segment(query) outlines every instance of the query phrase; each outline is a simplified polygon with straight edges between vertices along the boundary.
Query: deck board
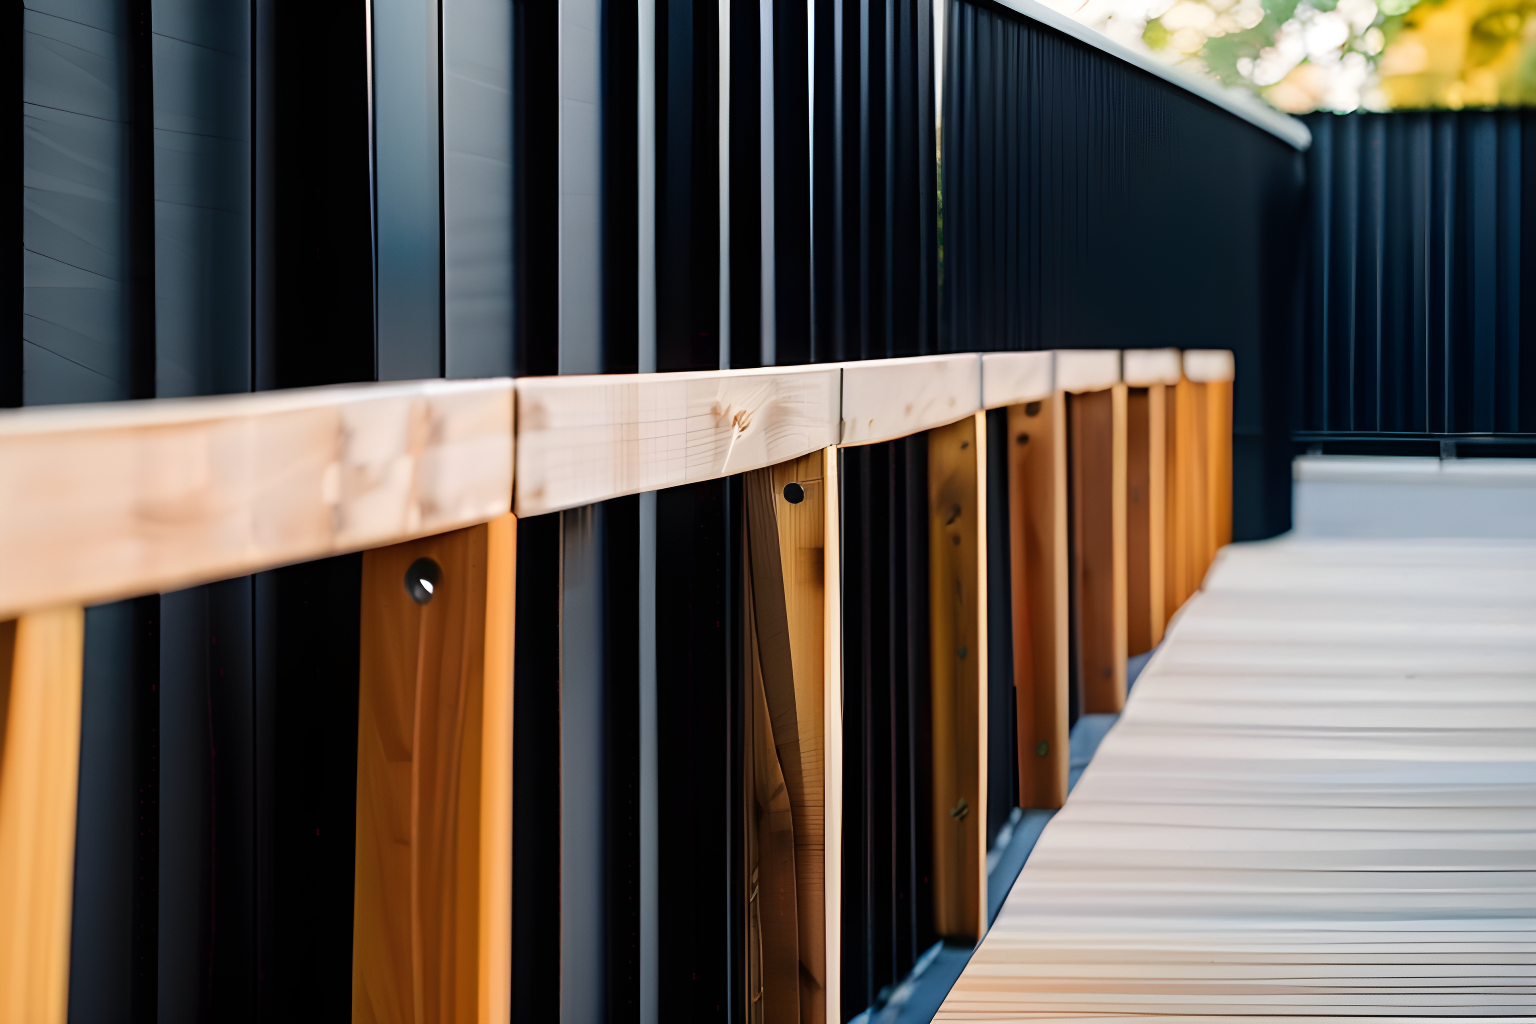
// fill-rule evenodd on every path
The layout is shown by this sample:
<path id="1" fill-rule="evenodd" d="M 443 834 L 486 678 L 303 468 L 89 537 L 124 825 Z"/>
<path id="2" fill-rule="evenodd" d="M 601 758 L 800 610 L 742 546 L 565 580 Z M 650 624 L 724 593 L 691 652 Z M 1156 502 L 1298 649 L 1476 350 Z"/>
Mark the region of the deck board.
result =
<path id="1" fill-rule="evenodd" d="M 1140 678 L 1124 711 L 1063 808 L 1047 826 L 991 929 L 937 1015 L 935 1021 L 1082 1020 L 1148 1015 L 1205 1022 L 1356 1017 L 1414 1020 L 1473 1016 L 1536 1020 L 1536 543 L 1283 540 L 1226 548 Z"/>

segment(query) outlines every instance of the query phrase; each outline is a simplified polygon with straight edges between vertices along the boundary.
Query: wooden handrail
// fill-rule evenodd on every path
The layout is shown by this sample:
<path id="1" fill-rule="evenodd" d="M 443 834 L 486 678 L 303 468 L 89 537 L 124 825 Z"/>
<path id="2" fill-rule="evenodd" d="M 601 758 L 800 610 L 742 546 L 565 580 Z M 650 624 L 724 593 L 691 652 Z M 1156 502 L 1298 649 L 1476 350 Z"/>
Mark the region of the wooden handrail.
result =
<path id="1" fill-rule="evenodd" d="M 1064 350 L 1053 352 L 962 354 L 792 367 L 705 372 L 363 384 L 199 398 L 34 408 L 0 414 L 0 619 L 28 610 L 160 592 L 334 554 L 382 546 L 487 521 L 509 510 L 534 515 L 770 466 L 827 447 L 875 443 L 960 421 L 982 409 L 1040 400 L 1057 391 L 1093 392 L 1125 382 L 1139 385 L 1180 370 L 1194 382 L 1231 381 L 1233 354 L 1224 351 L 1120 350 Z"/>
<path id="2" fill-rule="evenodd" d="M 94 602 L 168 590 L 324 556 L 375 547 L 486 521 L 509 510 L 513 479 L 513 394 L 511 379 L 349 385 L 229 396 L 25 409 L 0 416 L 0 619 L 35 608 Z"/>

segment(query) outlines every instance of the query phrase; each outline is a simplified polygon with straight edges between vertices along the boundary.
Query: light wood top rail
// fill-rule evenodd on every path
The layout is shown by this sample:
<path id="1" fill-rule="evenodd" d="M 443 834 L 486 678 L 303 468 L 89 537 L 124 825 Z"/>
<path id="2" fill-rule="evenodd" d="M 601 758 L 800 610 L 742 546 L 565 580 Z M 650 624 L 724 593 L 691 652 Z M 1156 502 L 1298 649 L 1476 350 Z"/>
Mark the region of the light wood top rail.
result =
<path id="1" fill-rule="evenodd" d="M 1182 366 L 1179 350 L 1170 348 L 1158 349 L 1141 349 L 1125 350 L 1122 355 L 1122 378 L 1124 383 L 1132 387 L 1147 387 L 1157 385 L 1174 385 L 1179 382 Z"/>
<path id="2" fill-rule="evenodd" d="M 1073 393 L 1084 393 L 1104 390 L 1121 382 L 1121 350 L 1058 350 L 1055 354 L 1055 373 L 1054 388 Z"/>
<path id="3" fill-rule="evenodd" d="M 202 398 L 35 408 L 0 414 L 0 616 L 63 603 L 90 603 L 181 587 L 319 557 L 378 546 L 482 522 L 508 511 L 513 481 L 513 393 L 510 379 L 353 385 Z"/>
<path id="4" fill-rule="evenodd" d="M 1123 379 L 1119 349 L 949 355 L 732 371 L 366 384 L 211 397 L 0 411 L 0 618 L 66 603 L 91 603 L 168 590 L 306 560 L 384 545 L 484 522 L 509 510 L 534 515 L 774 465 L 825 447 L 874 444 L 958 421 L 982 409 L 1040 400 L 1058 390 L 1097 391 Z M 1231 352 L 1185 352 L 1181 369 L 1193 380 L 1231 379 Z M 1179 361 L 1176 349 L 1126 353 L 1127 375 L 1163 379 Z"/>
<path id="5" fill-rule="evenodd" d="M 1183 372 L 1190 381 L 1197 383 L 1208 383 L 1231 382 L 1235 377 L 1235 355 L 1229 350 L 1186 350 L 1183 354 Z"/>
<path id="6" fill-rule="evenodd" d="M 958 421 L 976 412 L 981 406 L 982 382 L 981 357 L 974 353 L 875 360 L 840 364 L 843 372 L 841 445 L 850 446 L 879 443 Z"/>
<path id="7" fill-rule="evenodd" d="M 982 408 L 990 409 L 1041 400 L 1049 397 L 1055 388 L 1055 352 L 1048 351 L 987 353 L 982 356 Z"/>
<path id="8" fill-rule="evenodd" d="M 841 370 L 824 364 L 801 367 L 698 372 L 521 378 L 519 382 L 517 515 L 525 516 L 577 507 L 614 497 L 717 478 L 769 466 L 837 443 Z"/>

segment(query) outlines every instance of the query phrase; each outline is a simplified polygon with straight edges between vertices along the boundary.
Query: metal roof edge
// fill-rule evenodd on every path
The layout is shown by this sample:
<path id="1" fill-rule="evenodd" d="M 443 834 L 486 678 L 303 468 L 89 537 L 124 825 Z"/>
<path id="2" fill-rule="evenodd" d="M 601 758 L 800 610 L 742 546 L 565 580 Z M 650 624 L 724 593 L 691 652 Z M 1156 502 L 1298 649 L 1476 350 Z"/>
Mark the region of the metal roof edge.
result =
<path id="1" fill-rule="evenodd" d="M 1163 62 L 1129 47 L 1080 22 L 1035 0 L 995 0 L 999 5 L 1063 33 L 1196 95 L 1282 140 L 1300 151 L 1309 150 L 1312 140 L 1310 129 L 1298 119 L 1274 109 L 1252 94 L 1242 90 L 1226 87 L 1193 72 Z"/>

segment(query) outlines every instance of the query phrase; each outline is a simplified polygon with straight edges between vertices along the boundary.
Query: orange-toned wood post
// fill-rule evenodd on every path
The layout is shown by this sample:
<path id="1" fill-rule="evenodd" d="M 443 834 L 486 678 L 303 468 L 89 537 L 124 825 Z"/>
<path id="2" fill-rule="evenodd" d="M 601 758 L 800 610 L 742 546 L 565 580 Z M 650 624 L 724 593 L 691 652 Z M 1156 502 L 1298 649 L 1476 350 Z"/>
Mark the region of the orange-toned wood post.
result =
<path id="1" fill-rule="evenodd" d="M 510 1019 L 511 732 L 512 603 L 515 590 L 515 521 L 509 513 L 491 523 L 372 551 L 364 554 L 360 673 L 358 780 L 352 1020 L 388 1024 L 401 1021 L 503 1024 Z"/>
<path id="2" fill-rule="evenodd" d="M 1192 539 L 1198 550 L 1198 576 L 1190 589 L 1198 588 L 1217 551 L 1230 542 L 1232 530 L 1232 454 L 1234 354 L 1226 350 L 1187 350 L 1183 354 L 1184 375 L 1194 390 L 1194 429 L 1199 438 L 1198 494 L 1200 523 Z"/>
<path id="3" fill-rule="evenodd" d="M 1213 380 L 1204 384 L 1208 454 L 1206 484 L 1208 527 L 1210 534 L 1207 568 L 1218 550 L 1232 541 L 1232 382 L 1228 380 Z"/>
<path id="4" fill-rule="evenodd" d="M 1126 385 L 1117 383 L 1105 389 L 1072 396 L 1070 409 L 1072 493 L 1081 685 L 1084 713 L 1114 713 L 1124 708 L 1127 639 L 1126 504 Z"/>
<path id="5" fill-rule="evenodd" d="M 1185 378 L 1169 391 L 1167 454 L 1168 501 L 1165 614 L 1169 620 L 1199 587 L 1206 567 L 1206 554 L 1209 545 L 1208 504 L 1206 497 L 1207 463 L 1205 396 L 1203 387 Z"/>
<path id="6" fill-rule="evenodd" d="M 823 632 L 825 649 L 823 702 L 825 782 L 823 791 L 825 819 L 823 823 L 825 886 L 824 906 L 826 962 L 825 1004 L 835 1015 L 841 1005 L 841 914 L 843 715 L 842 642 L 839 454 L 835 446 L 824 449 L 823 570 L 825 627 Z"/>
<path id="7" fill-rule="evenodd" d="M 986 804 L 986 633 L 985 412 L 928 432 L 928 466 L 930 537 L 930 637 L 933 758 L 934 897 L 935 928 L 941 935 L 979 939 L 986 930 L 985 840 Z"/>
<path id="8" fill-rule="evenodd" d="M 1165 384 L 1154 384 L 1144 387 L 1129 387 L 1127 395 L 1127 546 L 1128 616 L 1127 649 L 1130 656 L 1145 653 L 1161 641 L 1165 624 L 1165 587 L 1167 446 Z"/>
<path id="9" fill-rule="evenodd" d="M 1065 803 L 1070 762 L 1068 734 L 1069 639 L 1066 420 L 1066 396 L 1059 391 L 1047 399 L 1008 407 L 1010 544 L 1010 581 L 1020 804 L 1025 807 L 1055 809 Z"/>
<path id="10" fill-rule="evenodd" d="M 0 625 L 0 836 L 0 1021 L 34 1024 L 65 1024 L 67 1008 L 85 614 L 78 606 L 31 613 Z"/>
<path id="11" fill-rule="evenodd" d="M 748 891 L 749 1001 L 760 1003 L 764 1021 L 789 1020 L 818 1024 L 826 1019 L 827 944 L 825 798 L 826 555 L 827 451 L 819 452 L 747 475 L 745 487 L 747 514 L 748 642 L 754 691 L 748 700 L 747 763 Z"/>

